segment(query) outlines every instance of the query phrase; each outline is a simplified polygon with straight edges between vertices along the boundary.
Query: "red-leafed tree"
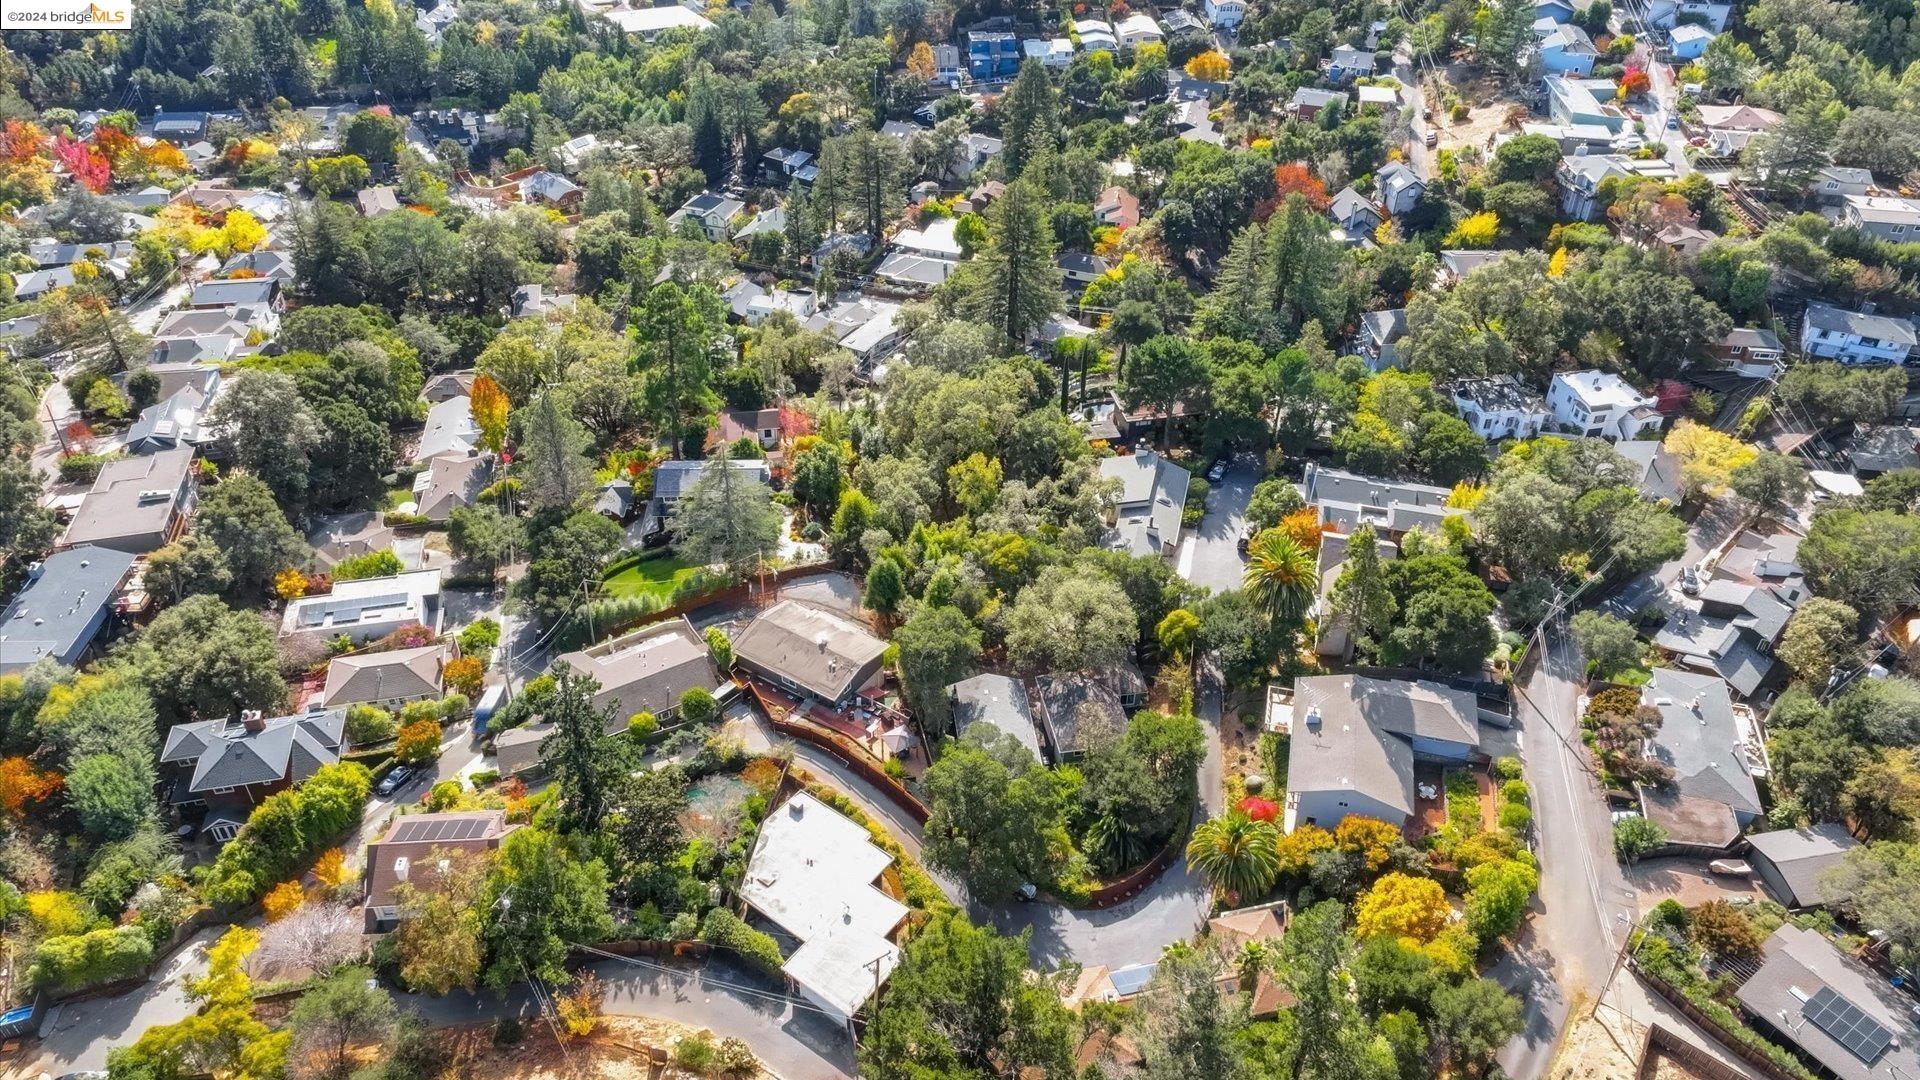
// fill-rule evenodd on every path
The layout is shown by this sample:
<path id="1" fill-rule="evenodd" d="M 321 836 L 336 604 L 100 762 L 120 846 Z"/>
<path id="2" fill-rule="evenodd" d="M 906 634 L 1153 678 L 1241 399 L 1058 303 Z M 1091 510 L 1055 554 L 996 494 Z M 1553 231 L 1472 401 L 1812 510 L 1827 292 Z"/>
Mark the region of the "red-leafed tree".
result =
<path id="1" fill-rule="evenodd" d="M 76 180 L 96 194 L 104 193 L 111 183 L 111 164 L 105 155 L 85 144 L 74 140 L 63 134 L 56 139 L 53 149 L 54 157 L 66 167 Z"/>
<path id="2" fill-rule="evenodd" d="M 1270 199 L 1262 200 L 1255 208 L 1255 220 L 1264 221 L 1292 194 L 1301 194 L 1315 211 L 1325 211 L 1332 204 L 1325 185 L 1305 164 L 1286 163 L 1276 166 L 1273 171 L 1274 193 Z"/>

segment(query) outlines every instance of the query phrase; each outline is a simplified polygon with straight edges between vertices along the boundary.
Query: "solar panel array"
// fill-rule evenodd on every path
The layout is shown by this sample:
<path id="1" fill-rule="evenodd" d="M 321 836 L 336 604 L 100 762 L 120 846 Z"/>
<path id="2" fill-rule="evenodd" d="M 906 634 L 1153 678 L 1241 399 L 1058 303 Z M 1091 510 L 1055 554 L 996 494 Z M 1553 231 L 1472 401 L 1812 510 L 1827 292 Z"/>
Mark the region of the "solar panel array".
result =
<path id="1" fill-rule="evenodd" d="M 1803 1015 L 1862 1061 L 1871 1064 L 1886 1050 L 1894 1038 L 1888 1029 L 1828 987 L 1822 986 L 1802 1007 Z"/>
<path id="2" fill-rule="evenodd" d="M 302 611 L 300 621 L 303 626 L 313 626 L 322 624 L 330 618 L 337 624 L 342 624 L 359 621 L 366 612 L 386 607 L 403 606 L 410 600 L 409 594 L 400 593 L 355 599 L 344 599 L 328 604 L 316 604 L 308 607 Z"/>
<path id="3" fill-rule="evenodd" d="M 486 819 L 460 818 L 456 819 L 426 819 L 402 820 L 396 827 L 389 841 L 396 843 L 427 843 L 470 840 L 482 837 L 490 824 Z"/>

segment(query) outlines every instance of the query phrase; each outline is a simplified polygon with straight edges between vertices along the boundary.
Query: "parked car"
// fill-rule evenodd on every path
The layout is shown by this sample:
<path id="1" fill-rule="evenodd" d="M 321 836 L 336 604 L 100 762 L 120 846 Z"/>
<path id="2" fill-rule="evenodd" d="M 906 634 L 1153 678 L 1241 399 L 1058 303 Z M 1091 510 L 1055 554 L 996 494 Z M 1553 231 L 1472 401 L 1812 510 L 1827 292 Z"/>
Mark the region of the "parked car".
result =
<path id="1" fill-rule="evenodd" d="M 1666 127 L 1669 130 L 1678 130 L 1680 125 L 1678 116 L 1670 114 L 1667 118 Z"/>
<path id="2" fill-rule="evenodd" d="M 1745 860 L 1731 859 L 1718 859 L 1711 861 L 1708 865 L 1710 872 L 1720 875 L 1747 877 L 1752 875 L 1752 867 Z"/>
<path id="3" fill-rule="evenodd" d="M 1696 567 L 1684 567 L 1680 576 L 1680 586 L 1683 594 L 1689 596 L 1697 596 L 1701 589 L 1701 579 Z"/>
<path id="4" fill-rule="evenodd" d="M 1210 483 L 1218 483 L 1222 478 L 1227 470 L 1229 464 L 1228 459 L 1222 458 L 1214 463 L 1207 471 L 1206 478 Z"/>
<path id="5" fill-rule="evenodd" d="M 1237 550 L 1241 556 L 1246 556 L 1251 540 L 1261 531 L 1256 523 L 1248 522 L 1237 542 Z"/>
<path id="6" fill-rule="evenodd" d="M 396 765 L 383 778 L 376 787 L 376 794 L 382 797 L 390 796 L 413 779 L 416 774 L 416 770 L 406 765 Z"/>
<path id="7" fill-rule="evenodd" d="M 1437 147 L 1438 139 L 1438 131 L 1430 128 L 1426 133 L 1424 141 L 1425 146 L 1430 149 Z"/>

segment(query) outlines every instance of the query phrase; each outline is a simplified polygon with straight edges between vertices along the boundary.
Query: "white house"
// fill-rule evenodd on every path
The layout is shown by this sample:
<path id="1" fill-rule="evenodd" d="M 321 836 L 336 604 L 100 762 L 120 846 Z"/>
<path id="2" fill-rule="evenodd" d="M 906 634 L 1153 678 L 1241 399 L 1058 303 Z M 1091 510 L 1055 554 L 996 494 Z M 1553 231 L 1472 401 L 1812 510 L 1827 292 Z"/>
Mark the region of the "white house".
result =
<path id="1" fill-rule="evenodd" d="M 731 219 L 745 209 L 745 204 L 740 200 L 711 192 L 701 192 L 667 217 L 668 226 L 677 229 L 682 221 L 692 220 L 698 224 L 709 240 L 720 241 L 728 238 Z"/>
<path id="2" fill-rule="evenodd" d="M 1815 183 L 1816 194 L 1823 202 L 1840 203 L 1851 197 L 1869 195 L 1874 189 L 1874 179 L 1867 169 L 1851 167 L 1830 166 L 1820 170 Z"/>
<path id="3" fill-rule="evenodd" d="M 1891 243 L 1905 243 L 1920 239 L 1920 200 L 1880 195 L 1846 195 L 1841 211 L 1841 223 Z"/>
<path id="4" fill-rule="evenodd" d="M 1649 0 L 1642 9 L 1649 25 L 1660 30 L 1670 30 L 1679 25 L 1683 15 L 1688 21 L 1703 25 L 1716 34 L 1725 30 L 1733 5 L 1723 0 Z"/>
<path id="5" fill-rule="evenodd" d="M 1114 51 L 1118 49 L 1119 41 L 1113 26 L 1104 20 L 1096 18 L 1088 18 L 1073 21 L 1074 36 L 1078 39 L 1080 50 L 1089 52 L 1101 50 Z"/>
<path id="6" fill-rule="evenodd" d="M 418 624 L 438 635 L 442 624 L 441 570 L 431 569 L 390 576 L 337 582 L 329 594 L 297 598 L 287 605 L 280 631 L 282 637 L 299 637 L 323 642 L 344 635 L 356 643 L 368 642 L 411 624 Z"/>
<path id="7" fill-rule="evenodd" d="M 1380 201 L 1390 215 L 1399 216 L 1409 213 L 1415 208 L 1424 191 L 1424 183 L 1414 171 L 1404 164 L 1396 162 L 1383 167 L 1376 173 L 1375 182 Z"/>
<path id="8" fill-rule="evenodd" d="M 688 28 L 704 31 L 712 28 L 713 23 L 697 12 L 677 4 L 670 4 L 660 7 L 612 7 L 599 12 L 626 33 L 635 34 L 649 41 L 669 30 Z"/>
<path id="9" fill-rule="evenodd" d="M 1120 47 L 1134 49 L 1145 44 L 1156 44 L 1164 42 L 1164 33 L 1158 22 L 1150 15 L 1138 11 L 1115 24 L 1115 30 Z"/>
<path id="10" fill-rule="evenodd" d="M 906 906 L 883 891 L 876 882 L 892 866 L 893 858 L 872 842 L 866 828 L 802 791 L 766 815 L 755 842 L 740 892 L 742 899 L 800 943 L 781 966 L 804 996 L 833 1018 L 848 1024 L 868 998 L 877 992 L 899 960 L 900 948 L 890 939 L 909 913 Z"/>
<path id="11" fill-rule="evenodd" d="M 1553 416 L 1545 401 L 1538 393 L 1523 385 L 1515 376 L 1509 374 L 1490 377 L 1458 380 L 1448 388 L 1457 413 L 1476 433 L 1489 440 L 1508 438 L 1527 439 L 1539 434 Z"/>
<path id="12" fill-rule="evenodd" d="M 1214 26 L 1225 29 L 1237 28 L 1244 19 L 1247 5 L 1244 0 L 1204 0 L 1204 10 L 1208 19 Z"/>
<path id="13" fill-rule="evenodd" d="M 417 464 L 424 464 L 440 456 L 468 457 L 476 453 L 482 434 L 472 414 L 470 398 L 464 394 L 434 404 L 429 408 L 424 429 L 412 460 Z"/>
<path id="14" fill-rule="evenodd" d="M 1040 61 L 1044 66 L 1054 69 L 1061 69 L 1070 65 L 1074 52 L 1073 43 L 1070 38 L 1034 38 L 1026 39 L 1022 42 L 1023 52 L 1027 59 Z"/>
<path id="15" fill-rule="evenodd" d="M 1547 402 L 1559 427 L 1580 435 L 1611 440 L 1634 439 L 1644 432 L 1658 429 L 1664 419 L 1655 407 L 1655 397 L 1637 390 L 1615 374 L 1596 370 L 1555 374 L 1549 386 Z"/>
<path id="16" fill-rule="evenodd" d="M 1857 312 L 1813 302 L 1806 310 L 1801 335 L 1802 350 L 1809 355 L 1836 360 L 1843 363 L 1869 365 L 1905 363 L 1917 341 L 1914 325 L 1906 319 L 1875 314 L 1872 304 Z"/>

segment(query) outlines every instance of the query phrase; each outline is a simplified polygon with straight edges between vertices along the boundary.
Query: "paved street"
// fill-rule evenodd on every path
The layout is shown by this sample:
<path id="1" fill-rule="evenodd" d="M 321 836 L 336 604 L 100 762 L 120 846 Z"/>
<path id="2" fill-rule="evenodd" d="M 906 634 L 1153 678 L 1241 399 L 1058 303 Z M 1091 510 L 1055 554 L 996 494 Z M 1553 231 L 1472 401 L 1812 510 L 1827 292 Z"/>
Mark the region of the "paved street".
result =
<path id="1" fill-rule="evenodd" d="M 206 950 L 218 937 L 222 928 L 210 928 L 197 934 L 166 960 L 150 981 L 128 994 L 55 1007 L 43 1021 L 37 1053 L 21 1067 L 0 1072 L 0 1080 L 34 1077 L 43 1071 L 56 1075 L 105 1068 L 108 1050 L 131 1043 L 150 1026 L 172 1023 L 191 1015 L 194 1010 L 186 995 L 184 981 L 205 972 Z"/>
<path id="2" fill-rule="evenodd" d="M 1238 458 L 1219 483 L 1213 485 L 1206 514 L 1196 528 L 1185 533 L 1176 557 L 1178 573 L 1190 582 L 1219 592 L 1240 588 L 1245 564 L 1238 551 L 1238 540 L 1245 525 L 1245 513 L 1254 486 L 1259 479 L 1259 468 L 1248 458 Z"/>
<path id="3" fill-rule="evenodd" d="M 1543 853 L 1540 889 L 1534 904 L 1534 916 L 1510 951 L 1487 974 L 1524 1001 L 1525 1030 L 1498 1056 L 1499 1065 L 1518 1080 L 1544 1076 L 1573 1007 L 1592 998 L 1604 984 L 1625 929 L 1635 914 L 1634 895 L 1612 854 L 1610 822 L 1598 783 L 1587 769 L 1584 747 L 1579 738 L 1578 713 L 1582 666 L 1578 652 L 1563 625 L 1551 625 L 1542 633 L 1546 646 L 1516 700 L 1524 748 L 1525 778 L 1532 788 L 1538 851 Z"/>

